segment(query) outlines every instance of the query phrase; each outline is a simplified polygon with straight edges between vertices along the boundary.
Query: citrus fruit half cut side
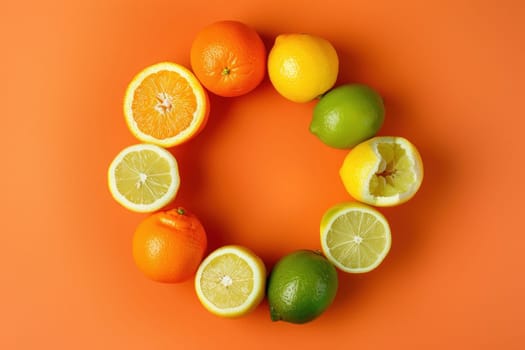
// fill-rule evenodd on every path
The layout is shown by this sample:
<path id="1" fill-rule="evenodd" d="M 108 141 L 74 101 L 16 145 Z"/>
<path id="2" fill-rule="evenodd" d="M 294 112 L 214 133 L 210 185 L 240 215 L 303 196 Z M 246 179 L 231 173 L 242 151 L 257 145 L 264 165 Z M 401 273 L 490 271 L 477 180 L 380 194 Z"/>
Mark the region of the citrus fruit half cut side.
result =
<path id="1" fill-rule="evenodd" d="M 390 250 L 391 242 L 391 234 L 390 227 L 385 217 L 377 210 L 364 204 L 356 202 L 349 202 L 336 205 L 328 210 L 322 217 L 320 228 L 322 250 L 327 259 L 343 271 L 351 273 L 362 273 L 370 271 L 377 267 L 384 259 Z"/>
<path id="2" fill-rule="evenodd" d="M 108 184 L 110 192 L 115 200 L 126 208 L 136 212 L 153 212 L 165 206 L 175 198 L 180 185 L 180 179 L 177 162 L 173 155 L 162 147 L 150 144 L 138 144 L 124 148 L 114 159 L 108 168 Z"/>
<path id="3" fill-rule="evenodd" d="M 423 178 L 423 164 L 420 154 L 414 145 L 405 138 L 384 136 L 372 138 L 359 144 L 350 151 L 346 157 L 340 170 L 340 176 L 346 189 L 353 198 L 365 203 L 376 206 L 394 206 L 405 202 L 412 198 L 420 188 Z"/>
<path id="4" fill-rule="evenodd" d="M 250 250 L 244 247 L 233 245 L 227 245 L 216 250 L 206 257 L 199 267 L 195 277 L 195 290 L 200 301 L 205 308 L 212 313 L 224 317 L 236 317 L 244 315 L 254 310 L 260 303 L 264 297 L 265 292 L 266 272 L 265 266 L 261 259 Z"/>
<path id="5" fill-rule="evenodd" d="M 133 135 L 141 141 L 158 145 L 164 147 L 171 147 L 186 142 L 198 134 L 206 124 L 209 112 L 209 100 L 206 92 L 193 73 L 185 67 L 175 63 L 165 62 L 147 67 L 133 78 L 126 91 L 124 101 L 124 113 L 127 125 Z"/>

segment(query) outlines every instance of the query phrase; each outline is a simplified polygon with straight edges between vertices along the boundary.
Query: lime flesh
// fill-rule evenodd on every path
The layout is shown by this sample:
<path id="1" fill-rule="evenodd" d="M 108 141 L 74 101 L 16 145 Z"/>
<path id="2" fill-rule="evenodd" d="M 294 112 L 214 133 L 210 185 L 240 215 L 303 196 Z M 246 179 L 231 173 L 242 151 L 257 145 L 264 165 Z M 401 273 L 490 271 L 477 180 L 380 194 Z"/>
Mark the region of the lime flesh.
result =
<path id="1" fill-rule="evenodd" d="M 342 271 L 352 273 L 363 273 L 375 269 L 384 259 L 390 250 L 391 242 L 391 236 L 390 227 L 386 219 L 379 211 L 372 207 L 358 202 L 345 202 L 331 207 L 322 217 L 320 228 L 322 249 L 327 259 Z"/>

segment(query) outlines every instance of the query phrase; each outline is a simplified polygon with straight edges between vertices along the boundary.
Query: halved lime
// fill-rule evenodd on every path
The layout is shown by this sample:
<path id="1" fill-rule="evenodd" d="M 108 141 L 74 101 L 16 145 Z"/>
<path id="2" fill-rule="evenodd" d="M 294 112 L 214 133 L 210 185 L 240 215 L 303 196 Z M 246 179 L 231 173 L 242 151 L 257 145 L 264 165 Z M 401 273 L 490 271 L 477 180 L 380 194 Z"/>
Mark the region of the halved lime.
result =
<path id="1" fill-rule="evenodd" d="M 371 271 L 380 264 L 389 252 L 391 244 L 391 233 L 389 225 L 385 217 L 377 210 L 364 204 L 356 202 L 347 202 L 336 205 L 328 210 L 322 218 L 320 228 L 322 250 L 327 259 L 344 272 L 361 273 Z"/>

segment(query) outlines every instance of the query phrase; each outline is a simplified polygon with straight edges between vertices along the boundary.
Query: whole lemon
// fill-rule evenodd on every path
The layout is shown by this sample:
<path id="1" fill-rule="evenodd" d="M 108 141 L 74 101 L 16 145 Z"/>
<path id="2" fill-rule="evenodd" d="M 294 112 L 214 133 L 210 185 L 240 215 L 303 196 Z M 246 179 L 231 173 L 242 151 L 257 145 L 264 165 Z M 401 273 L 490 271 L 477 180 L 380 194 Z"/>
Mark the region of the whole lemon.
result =
<path id="1" fill-rule="evenodd" d="M 335 88 L 324 94 L 314 108 L 313 117 L 309 129 L 315 135 L 324 143 L 329 146 L 336 148 L 351 148 L 363 141 L 375 136 L 383 124 L 385 111 L 383 101 L 380 95 L 374 90 L 368 86 L 361 84 L 346 84 Z"/>
<path id="2" fill-rule="evenodd" d="M 335 298 L 338 286 L 338 276 L 335 267 L 320 253 L 309 250 L 298 250 L 287 255 L 277 262 L 270 274 L 267 287 L 267 296 L 270 308 L 270 315 L 273 322 L 281 320 L 289 323 L 302 324 L 313 320 L 322 314 L 332 303 Z"/>
<path id="3" fill-rule="evenodd" d="M 280 95 L 294 102 L 308 102 L 325 93 L 336 83 L 339 67 L 339 61 L 337 53 L 332 44 L 324 38 L 307 34 L 282 34 L 277 37 L 268 57 L 268 72 L 271 83 Z"/>

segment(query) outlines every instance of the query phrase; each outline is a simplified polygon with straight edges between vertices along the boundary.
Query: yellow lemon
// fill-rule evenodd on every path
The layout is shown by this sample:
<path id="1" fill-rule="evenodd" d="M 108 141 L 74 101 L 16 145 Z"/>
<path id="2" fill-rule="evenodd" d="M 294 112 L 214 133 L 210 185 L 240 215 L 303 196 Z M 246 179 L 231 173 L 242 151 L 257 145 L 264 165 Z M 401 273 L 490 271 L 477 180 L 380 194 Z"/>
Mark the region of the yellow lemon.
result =
<path id="1" fill-rule="evenodd" d="M 177 162 L 173 155 L 162 147 L 151 144 L 136 144 L 123 149 L 114 159 L 111 163 L 108 170 L 108 184 L 110 192 L 115 200 L 127 209 L 137 212 L 153 212 L 165 206 L 175 198 L 180 185 L 180 179 Z"/>
<path id="2" fill-rule="evenodd" d="M 236 317 L 244 315 L 254 310 L 264 298 L 266 282 L 266 269 L 262 260 L 253 252 L 247 248 L 235 245 L 228 245 L 217 249 L 205 258 L 198 268 L 195 278 L 195 288 L 198 298 L 203 306 L 212 313 L 224 317 Z"/>
<path id="3" fill-rule="evenodd" d="M 351 273 L 362 273 L 370 271 L 377 267 L 385 258 L 391 248 L 391 234 L 390 227 L 385 217 L 377 210 L 367 205 L 357 202 L 348 202 L 338 204 L 326 211 L 321 220 L 320 230 L 322 250 L 327 259 L 337 267 L 343 271 Z"/>
<path id="4" fill-rule="evenodd" d="M 375 137 L 357 145 L 347 155 L 340 170 L 340 176 L 346 189 L 353 198 L 365 203 L 377 206 L 394 206 L 405 202 L 414 196 L 420 187 L 423 179 L 423 165 L 421 157 L 415 146 L 405 138 L 399 137 Z"/>
<path id="5" fill-rule="evenodd" d="M 280 95 L 294 102 L 308 102 L 323 94 L 331 88 L 335 83 L 338 75 L 339 63 L 337 52 L 330 42 L 323 38 L 306 34 L 282 34 L 277 37 L 268 57 L 268 72 L 271 83 Z"/>

